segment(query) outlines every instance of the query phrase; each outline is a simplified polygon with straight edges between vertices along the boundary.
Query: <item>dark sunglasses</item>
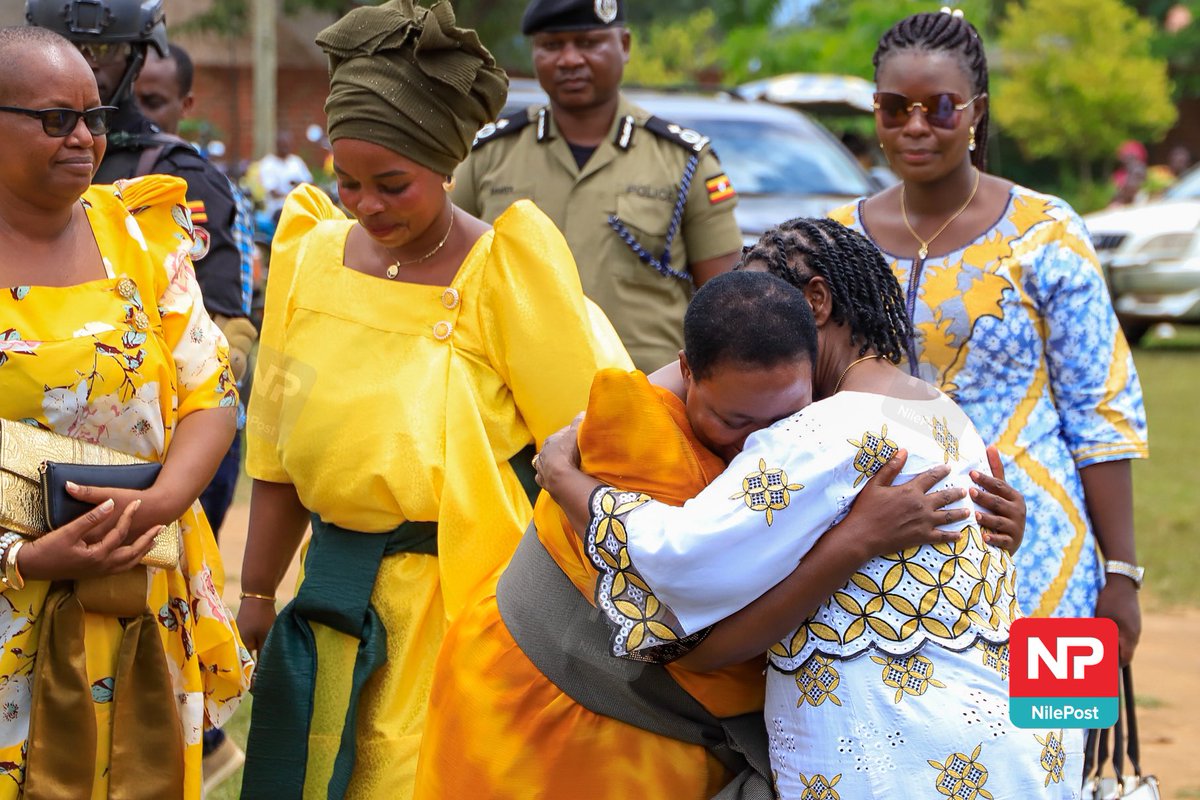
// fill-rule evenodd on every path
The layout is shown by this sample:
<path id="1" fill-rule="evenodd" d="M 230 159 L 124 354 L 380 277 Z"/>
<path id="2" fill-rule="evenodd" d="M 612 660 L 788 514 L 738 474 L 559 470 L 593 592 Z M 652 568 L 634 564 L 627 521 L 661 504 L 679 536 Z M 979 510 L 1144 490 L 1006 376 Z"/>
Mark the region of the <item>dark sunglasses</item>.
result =
<path id="1" fill-rule="evenodd" d="M 0 112 L 20 114 L 39 119 L 46 134 L 51 137 L 60 138 L 70 135 L 75 129 L 81 117 L 89 132 L 94 136 L 106 135 L 109 130 L 112 116 L 118 109 L 114 106 L 99 106 L 82 111 L 66 108 L 51 108 L 38 110 L 18 107 L 0 106 Z"/>
<path id="2" fill-rule="evenodd" d="M 926 121 L 930 126 L 949 130 L 956 129 L 961 118 L 961 112 L 985 94 L 979 94 L 964 102 L 959 95 L 951 93 L 941 93 L 932 95 L 920 100 L 911 100 L 905 95 L 888 92 L 876 92 L 874 96 L 874 105 L 880 124 L 886 128 L 899 128 L 907 124 L 914 110 L 919 107 Z"/>

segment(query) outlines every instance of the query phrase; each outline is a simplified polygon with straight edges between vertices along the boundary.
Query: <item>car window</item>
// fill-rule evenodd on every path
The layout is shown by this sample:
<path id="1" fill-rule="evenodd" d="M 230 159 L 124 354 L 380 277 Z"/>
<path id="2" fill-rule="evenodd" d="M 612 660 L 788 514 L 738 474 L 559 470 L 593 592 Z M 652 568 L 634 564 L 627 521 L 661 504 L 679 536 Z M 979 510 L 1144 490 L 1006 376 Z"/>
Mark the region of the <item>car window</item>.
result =
<path id="1" fill-rule="evenodd" d="M 1177 200 L 1194 199 L 1200 199 L 1200 169 L 1192 169 L 1181 176 L 1179 180 L 1164 192 L 1164 197 Z"/>
<path id="2" fill-rule="evenodd" d="M 871 193 L 871 189 L 863 172 L 850 156 L 817 131 L 770 121 L 693 118 L 675 119 L 680 125 L 698 130 L 711 138 L 713 147 L 737 191 L 743 195 L 772 194 L 792 195 L 825 194 L 856 196 Z"/>

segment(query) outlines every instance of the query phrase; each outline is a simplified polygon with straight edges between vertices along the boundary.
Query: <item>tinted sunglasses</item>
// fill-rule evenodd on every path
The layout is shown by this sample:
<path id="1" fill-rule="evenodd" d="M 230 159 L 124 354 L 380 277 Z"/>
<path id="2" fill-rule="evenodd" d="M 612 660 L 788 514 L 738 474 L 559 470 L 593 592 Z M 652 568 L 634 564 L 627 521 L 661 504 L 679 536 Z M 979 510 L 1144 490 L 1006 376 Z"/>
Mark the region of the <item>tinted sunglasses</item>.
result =
<path id="1" fill-rule="evenodd" d="M 108 133 L 113 113 L 118 109 L 114 106 L 99 106 L 82 111 L 66 108 L 51 108 L 38 110 L 18 107 L 0 106 L 0 112 L 14 113 L 40 119 L 44 131 L 49 137 L 61 138 L 70 135 L 75 129 L 81 117 L 89 132 L 97 137 Z"/>
<path id="2" fill-rule="evenodd" d="M 105 65 L 127 60 L 132 53 L 132 46 L 128 43 L 82 42 L 74 42 L 75 46 L 90 64 L 99 65 Z"/>
<path id="3" fill-rule="evenodd" d="M 880 124 L 886 128 L 899 128 L 907 124 L 914 110 L 919 107 L 926 121 L 930 126 L 949 130 L 955 129 L 958 125 L 963 111 L 983 95 L 979 94 L 964 102 L 959 95 L 951 93 L 943 93 L 935 94 L 919 100 L 911 100 L 905 95 L 888 92 L 876 92 L 874 96 L 874 105 Z"/>

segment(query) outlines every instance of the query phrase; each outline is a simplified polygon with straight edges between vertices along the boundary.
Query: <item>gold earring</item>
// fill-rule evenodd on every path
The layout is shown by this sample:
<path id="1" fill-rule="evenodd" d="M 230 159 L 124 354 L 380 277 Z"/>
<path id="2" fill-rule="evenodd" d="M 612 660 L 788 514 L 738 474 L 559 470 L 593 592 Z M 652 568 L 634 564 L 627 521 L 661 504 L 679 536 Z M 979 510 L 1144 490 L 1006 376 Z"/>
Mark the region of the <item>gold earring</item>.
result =
<path id="1" fill-rule="evenodd" d="M 443 189 L 448 193 L 453 191 L 456 185 L 456 180 L 453 175 L 449 175 L 446 180 L 442 182 Z"/>
<path id="2" fill-rule="evenodd" d="M 970 126 L 969 131 L 969 140 L 968 147 L 969 151 L 976 151 L 975 126 Z"/>

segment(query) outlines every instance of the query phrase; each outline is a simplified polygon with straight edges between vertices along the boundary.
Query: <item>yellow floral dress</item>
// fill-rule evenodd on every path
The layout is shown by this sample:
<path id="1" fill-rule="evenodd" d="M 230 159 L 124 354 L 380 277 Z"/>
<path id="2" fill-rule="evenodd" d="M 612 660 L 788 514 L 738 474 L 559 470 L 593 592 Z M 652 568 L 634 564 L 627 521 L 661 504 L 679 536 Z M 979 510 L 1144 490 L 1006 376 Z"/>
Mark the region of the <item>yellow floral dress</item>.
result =
<path id="1" fill-rule="evenodd" d="M 73 287 L 13 286 L 0 291 L 0 417 L 25 422 L 152 460 L 164 460 L 178 421 L 194 411 L 237 404 L 223 336 L 205 313 L 188 252 L 192 242 L 182 179 L 150 176 L 112 186 L 92 186 L 82 200 L 108 275 Z M 196 502 L 182 519 L 183 555 L 176 570 L 149 569 L 148 606 L 156 615 L 178 708 L 162 710 L 180 715 L 185 745 L 183 798 L 198 800 L 201 794 L 201 734 L 206 724 L 219 726 L 231 716 L 248 686 L 253 664 L 221 599 L 224 575 L 214 537 Z M 5 590 L 0 599 L 0 800 L 13 800 L 22 794 L 33 674 L 38 654 L 40 615 L 50 583 L 31 580 L 21 591 Z M 87 674 L 94 704 L 98 742 L 92 798 L 107 798 L 115 667 L 123 629 L 118 619 L 88 613 L 84 625 Z"/>
<path id="2" fill-rule="evenodd" d="M 383 557 L 370 601 L 387 631 L 387 661 L 365 686 L 357 714 L 355 760 L 346 798 L 410 798 L 437 653 L 448 623 L 461 611 L 470 592 L 506 563 L 532 516 L 531 505 L 508 459 L 565 425 L 585 407 L 593 374 L 601 367 L 632 368 L 607 319 L 584 298 L 571 254 L 554 224 L 529 201 L 515 203 L 473 247 L 449 287 L 385 281 L 344 266 L 345 239 L 354 224 L 317 189 L 303 185 L 289 196 L 276 234 L 257 369 L 249 411 L 247 471 L 257 480 L 293 484 L 304 506 L 323 521 L 351 531 L 382 534 L 407 521 L 437 521 L 437 556 L 404 551 Z M 325 798 L 344 726 L 358 639 L 313 622 L 318 661 L 303 795 Z M 249 758 L 254 763 L 256 731 L 252 731 Z"/>

